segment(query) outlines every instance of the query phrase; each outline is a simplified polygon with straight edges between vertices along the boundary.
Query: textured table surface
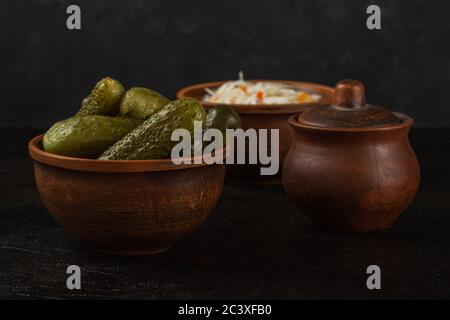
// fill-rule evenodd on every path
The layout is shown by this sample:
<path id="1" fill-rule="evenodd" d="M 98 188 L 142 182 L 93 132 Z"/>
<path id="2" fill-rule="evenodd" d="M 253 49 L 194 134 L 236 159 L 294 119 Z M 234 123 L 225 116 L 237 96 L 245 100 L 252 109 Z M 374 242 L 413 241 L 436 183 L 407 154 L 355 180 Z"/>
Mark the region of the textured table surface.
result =
<path id="1" fill-rule="evenodd" d="M 189 238 L 181 241 L 170 251 L 156 256 L 142 257 L 114 257 L 93 252 L 55 223 L 40 201 L 34 182 L 32 163 L 27 154 L 26 142 L 40 131 L 31 129 L 0 129 L 1 148 L 0 153 L 0 298 L 43 298 L 54 299 L 79 297 L 100 298 L 168 298 L 184 299 L 207 298 L 274 298 L 278 299 L 349 298 L 450 298 L 450 131 L 421 129 L 411 132 L 411 140 L 422 166 L 422 183 L 415 201 L 390 230 L 376 233 L 347 235 L 331 234 L 316 230 L 288 199 L 281 187 L 256 187 L 226 184 L 221 198 L 214 212 L 203 226 Z M 380 265 L 382 273 L 382 290 L 369 291 L 366 287 L 366 267 L 372 264 Z M 73 264 L 80 266 L 82 275 L 82 289 L 70 291 L 66 287 L 66 267 Z"/>

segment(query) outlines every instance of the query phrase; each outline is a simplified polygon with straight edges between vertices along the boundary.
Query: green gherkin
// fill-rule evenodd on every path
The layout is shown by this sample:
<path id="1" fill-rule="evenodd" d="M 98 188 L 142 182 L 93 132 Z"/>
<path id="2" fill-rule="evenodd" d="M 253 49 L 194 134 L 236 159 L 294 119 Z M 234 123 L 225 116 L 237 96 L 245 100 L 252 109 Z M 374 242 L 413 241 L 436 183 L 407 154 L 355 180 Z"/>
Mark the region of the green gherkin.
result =
<path id="1" fill-rule="evenodd" d="M 157 92 L 154 91 L 147 88 L 136 87 L 128 90 L 123 97 L 120 104 L 120 114 L 133 118 L 145 120 L 146 119 L 166 105 L 170 100 L 165 97 Z"/>
<path id="2" fill-rule="evenodd" d="M 236 129 L 241 128 L 241 119 L 238 113 L 232 108 L 228 106 L 224 105 L 220 105 L 210 109 L 207 114 L 206 119 L 203 130 L 205 131 L 211 128 L 217 129 L 221 131 L 225 141 L 226 135 L 226 129 Z M 224 140 L 224 146 L 227 144 Z"/>
<path id="3" fill-rule="evenodd" d="M 56 154 L 76 157 L 89 158 L 96 158 L 109 147 L 119 140 L 143 121 L 121 117 L 112 117 L 97 115 L 89 115 L 87 116 L 75 116 L 56 123 L 45 133 L 43 140 L 43 146 L 45 151 Z"/>
<path id="4" fill-rule="evenodd" d="M 78 115 L 105 115 L 114 116 L 119 113 L 119 108 L 120 102 L 125 91 L 124 88 L 120 82 L 111 78 L 107 77 L 98 82 L 92 91 L 90 95 L 85 98 L 82 102 L 81 107 L 77 114 Z"/>
<path id="5" fill-rule="evenodd" d="M 172 132 L 176 129 L 183 128 L 189 131 L 192 137 L 194 137 L 194 122 L 197 121 L 205 122 L 206 114 L 202 106 L 197 100 L 189 98 L 184 98 L 169 103 L 116 143 L 103 153 L 99 159 L 106 160 L 132 160 L 159 159 L 170 158 L 172 148 L 179 142 L 171 141 Z"/>

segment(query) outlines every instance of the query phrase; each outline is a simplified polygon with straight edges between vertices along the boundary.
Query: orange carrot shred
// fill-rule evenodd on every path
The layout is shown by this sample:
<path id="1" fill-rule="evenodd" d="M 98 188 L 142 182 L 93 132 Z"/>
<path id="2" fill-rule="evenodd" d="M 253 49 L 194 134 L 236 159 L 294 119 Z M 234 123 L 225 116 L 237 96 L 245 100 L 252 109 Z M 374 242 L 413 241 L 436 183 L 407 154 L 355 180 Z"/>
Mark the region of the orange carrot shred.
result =
<path id="1" fill-rule="evenodd" d="M 262 91 L 258 91 L 256 95 L 257 98 L 261 100 L 265 99 L 264 98 L 264 92 Z"/>
<path id="2" fill-rule="evenodd" d="M 302 92 L 303 93 L 299 93 L 297 96 L 297 101 L 300 102 L 305 102 L 306 98 L 307 98 L 306 94 Z"/>

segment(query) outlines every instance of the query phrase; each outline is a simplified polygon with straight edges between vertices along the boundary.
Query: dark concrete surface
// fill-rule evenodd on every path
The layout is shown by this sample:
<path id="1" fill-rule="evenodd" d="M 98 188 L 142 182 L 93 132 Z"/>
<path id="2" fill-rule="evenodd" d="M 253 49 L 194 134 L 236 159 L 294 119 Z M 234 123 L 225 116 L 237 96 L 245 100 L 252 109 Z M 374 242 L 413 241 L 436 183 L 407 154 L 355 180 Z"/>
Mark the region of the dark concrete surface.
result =
<path id="1" fill-rule="evenodd" d="M 265 298 L 288 299 L 337 298 L 345 299 L 374 298 L 450 298 L 450 183 L 450 130 L 422 129 L 411 132 L 411 140 L 421 163 L 423 180 L 416 200 L 391 229 L 384 232 L 349 235 L 330 234 L 315 229 L 289 201 L 281 187 L 256 187 L 227 184 L 215 211 L 203 226 L 189 238 L 179 242 L 173 249 L 161 255 L 146 257 L 114 257 L 93 252 L 55 223 L 40 201 L 34 182 L 32 163 L 27 154 L 26 141 L 41 131 L 33 129 L 0 129 L 0 182 L 0 298 L 44 298 L 49 299 L 72 298 L 173 298 L 177 299 L 216 298 Z M 370 291 L 366 288 L 366 267 L 372 264 L 380 265 L 382 272 L 382 290 Z M 82 290 L 72 291 L 66 289 L 66 267 L 72 264 L 80 265 L 82 274 Z"/>

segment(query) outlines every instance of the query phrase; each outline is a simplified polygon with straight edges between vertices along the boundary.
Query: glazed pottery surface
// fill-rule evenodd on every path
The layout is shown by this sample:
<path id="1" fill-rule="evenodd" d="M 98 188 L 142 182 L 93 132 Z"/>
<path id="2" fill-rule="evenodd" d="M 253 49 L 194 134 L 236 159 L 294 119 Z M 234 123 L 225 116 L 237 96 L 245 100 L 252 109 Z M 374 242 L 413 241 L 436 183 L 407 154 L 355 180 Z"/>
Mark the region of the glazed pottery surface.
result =
<path id="1" fill-rule="evenodd" d="M 250 128 L 259 129 L 279 129 L 279 157 L 280 169 L 277 175 L 273 176 L 264 176 L 260 174 L 260 168 L 265 166 L 261 164 L 227 165 L 227 177 L 232 180 L 245 183 L 266 184 L 277 184 L 281 183 L 281 175 L 283 162 L 286 155 L 292 142 L 292 133 L 289 127 L 288 120 L 289 116 L 307 109 L 314 106 L 330 104 L 332 100 L 334 89 L 324 85 L 302 82 L 278 80 L 248 80 L 254 82 L 264 81 L 267 82 L 279 82 L 306 92 L 320 94 L 321 98 L 318 102 L 301 104 L 265 105 L 230 105 L 240 114 L 242 121 L 242 128 L 245 130 Z M 206 93 L 205 88 L 214 89 L 222 85 L 225 81 L 214 82 L 199 84 L 184 88 L 177 92 L 177 98 L 192 97 L 201 100 Z M 202 101 L 203 106 L 207 110 L 218 104 Z M 248 146 L 246 152 L 246 159 L 248 159 Z M 266 143 L 270 147 L 270 140 Z M 268 134 L 270 139 L 270 132 Z"/>
<path id="2" fill-rule="evenodd" d="M 326 114 L 319 110 L 317 114 L 304 118 L 317 120 L 318 125 L 312 125 L 302 122 L 304 114 L 300 116 L 292 116 L 289 121 L 294 133 L 294 140 L 285 160 L 283 172 L 283 182 L 285 190 L 298 206 L 315 224 L 324 229 L 342 232 L 361 232 L 388 229 L 413 200 L 419 187 L 420 171 L 416 156 L 409 143 L 408 132 L 414 121 L 409 117 L 399 113 L 388 114 L 379 107 L 375 108 L 356 105 L 362 113 L 346 117 L 347 121 L 342 121 L 340 111 L 350 113 L 354 112 L 334 107 L 339 115 L 327 112 L 325 122 L 319 118 Z M 367 127 L 344 127 L 353 116 L 355 123 L 366 122 Z M 341 121 L 341 127 L 326 127 L 333 121 Z M 361 97 L 357 96 L 354 100 L 358 101 Z"/>
<path id="3" fill-rule="evenodd" d="M 190 164 L 174 165 L 170 159 L 160 160 L 106 161 L 65 157 L 47 153 L 41 148 L 42 134 L 29 142 L 29 152 L 34 161 L 35 178 L 40 195 L 44 204 L 53 217 L 70 232 L 89 244 L 94 249 L 108 254 L 127 255 L 141 255 L 158 253 L 166 250 L 201 225 L 215 206 L 223 188 L 225 165 Z"/>

